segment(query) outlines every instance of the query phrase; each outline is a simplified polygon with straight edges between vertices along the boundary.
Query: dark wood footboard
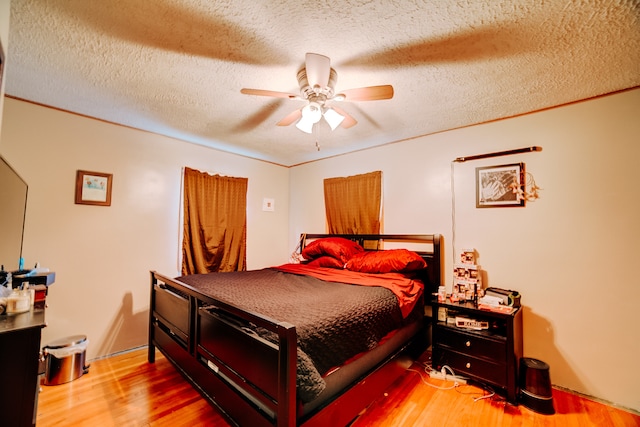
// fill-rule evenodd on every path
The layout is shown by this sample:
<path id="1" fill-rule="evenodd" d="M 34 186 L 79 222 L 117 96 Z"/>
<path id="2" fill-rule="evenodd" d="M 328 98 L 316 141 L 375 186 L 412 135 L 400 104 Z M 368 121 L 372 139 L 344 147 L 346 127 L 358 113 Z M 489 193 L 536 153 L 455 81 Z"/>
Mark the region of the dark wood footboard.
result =
<path id="1" fill-rule="evenodd" d="M 153 363 L 155 359 L 155 348 L 159 349 L 195 387 L 233 423 L 256 426 L 296 426 L 296 332 L 294 326 L 283 322 L 277 322 L 254 313 L 249 313 L 228 304 L 203 295 L 192 289 L 187 285 L 151 271 L 151 299 L 148 361 Z M 249 323 L 264 328 L 279 336 L 277 345 L 267 341 L 248 330 Z"/>

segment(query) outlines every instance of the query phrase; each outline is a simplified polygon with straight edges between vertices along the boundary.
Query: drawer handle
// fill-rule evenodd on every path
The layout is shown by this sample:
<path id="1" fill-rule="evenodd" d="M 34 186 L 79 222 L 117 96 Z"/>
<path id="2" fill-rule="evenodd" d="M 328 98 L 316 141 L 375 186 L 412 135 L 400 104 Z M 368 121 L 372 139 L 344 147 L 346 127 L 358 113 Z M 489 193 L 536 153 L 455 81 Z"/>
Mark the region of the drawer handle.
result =
<path id="1" fill-rule="evenodd" d="M 466 363 L 466 368 L 469 369 L 471 368 L 471 363 L 469 362 Z"/>
<path id="2" fill-rule="evenodd" d="M 470 341 L 466 341 L 465 345 L 467 346 L 465 347 L 470 347 L 471 346 L 471 342 Z"/>

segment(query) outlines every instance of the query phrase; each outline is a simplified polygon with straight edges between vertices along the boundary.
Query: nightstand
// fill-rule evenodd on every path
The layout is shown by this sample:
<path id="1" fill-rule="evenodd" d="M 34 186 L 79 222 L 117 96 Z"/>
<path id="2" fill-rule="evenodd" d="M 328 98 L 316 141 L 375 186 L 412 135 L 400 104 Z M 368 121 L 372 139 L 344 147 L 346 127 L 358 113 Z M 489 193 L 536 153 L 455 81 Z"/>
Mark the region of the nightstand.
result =
<path id="1" fill-rule="evenodd" d="M 522 327 L 522 308 L 516 308 L 509 314 L 501 313 L 478 309 L 473 302 L 457 303 L 432 301 L 432 365 L 434 369 L 441 370 L 442 366 L 447 365 L 458 375 L 466 377 L 473 381 L 490 386 L 498 393 L 504 395 L 509 403 L 517 404 L 518 396 L 518 364 L 523 352 Z M 456 317 L 480 322 L 487 329 L 478 329 L 456 326 Z"/>

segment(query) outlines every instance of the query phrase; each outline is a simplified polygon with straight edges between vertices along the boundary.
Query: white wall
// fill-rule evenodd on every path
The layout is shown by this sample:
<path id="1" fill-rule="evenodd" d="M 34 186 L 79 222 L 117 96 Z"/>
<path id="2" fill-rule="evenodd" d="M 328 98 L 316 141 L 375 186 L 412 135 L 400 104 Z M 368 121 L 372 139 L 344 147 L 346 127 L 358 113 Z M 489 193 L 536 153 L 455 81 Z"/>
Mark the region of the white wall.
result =
<path id="1" fill-rule="evenodd" d="M 148 133 L 114 125 L 7 98 L 4 112 L 2 154 L 22 176 L 29 186 L 23 253 L 27 267 L 37 262 L 56 272 L 56 283 L 49 289 L 47 317 L 48 327 L 43 330 L 43 343 L 70 335 L 87 334 L 90 344 L 87 353 L 89 359 L 146 344 L 149 300 L 149 269 L 173 276 L 179 274 L 180 195 L 182 167 L 186 166 L 208 172 L 248 178 L 247 215 L 247 268 L 258 268 L 286 262 L 290 251 L 287 243 L 288 221 L 288 170 L 282 167 L 229 154 Z M 114 174 L 111 207 L 76 205 L 74 195 L 76 173 L 78 169 Z M 275 198 L 275 212 L 262 212 L 262 197 Z"/>
<path id="2" fill-rule="evenodd" d="M 322 182 L 323 178 L 383 170 L 385 233 L 440 233 L 444 235 L 446 250 L 446 283 L 450 290 L 452 279 L 452 161 L 457 157 L 539 145 L 544 151 L 455 164 L 453 168 L 455 203 L 455 248 L 475 247 L 479 254 L 479 262 L 487 275 L 487 285 L 519 290 L 523 295 L 524 313 L 524 356 L 538 358 L 550 364 L 552 383 L 640 411 L 640 395 L 636 391 L 640 378 L 637 362 L 640 356 L 640 337 L 635 326 L 637 322 L 638 279 L 632 268 L 640 257 L 640 202 L 636 170 L 640 153 L 639 134 L 640 89 L 516 118 L 443 133 L 296 167 L 291 169 L 290 246 L 301 232 L 323 232 L 325 228 Z M 475 167 L 523 162 L 542 190 L 540 199 L 522 208 L 475 209 Z"/>

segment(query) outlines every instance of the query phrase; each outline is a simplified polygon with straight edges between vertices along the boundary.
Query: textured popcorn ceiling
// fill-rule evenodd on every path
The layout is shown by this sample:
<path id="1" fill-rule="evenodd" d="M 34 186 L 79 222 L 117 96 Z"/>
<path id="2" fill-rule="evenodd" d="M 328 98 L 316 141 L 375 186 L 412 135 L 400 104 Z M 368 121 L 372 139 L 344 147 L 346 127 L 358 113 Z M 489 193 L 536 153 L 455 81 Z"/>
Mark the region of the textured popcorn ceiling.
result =
<path id="1" fill-rule="evenodd" d="M 6 93 L 10 96 L 286 166 L 477 123 L 508 117 L 640 86 L 640 6 L 638 0 L 550 0 L 542 1 L 494 0 L 300 1 L 125 0 L 11 0 L 9 49 L 6 65 Z M 339 105 L 359 122 L 354 128 L 331 130 L 324 124 L 314 136 L 303 133 L 293 126 L 279 127 L 274 124 L 292 111 L 303 106 L 303 101 L 243 95 L 239 90 L 244 87 L 299 93 L 295 72 L 303 65 L 306 51 L 327 55 L 338 74 L 337 90 L 390 83 L 396 91 L 392 100 L 343 103 Z"/>

